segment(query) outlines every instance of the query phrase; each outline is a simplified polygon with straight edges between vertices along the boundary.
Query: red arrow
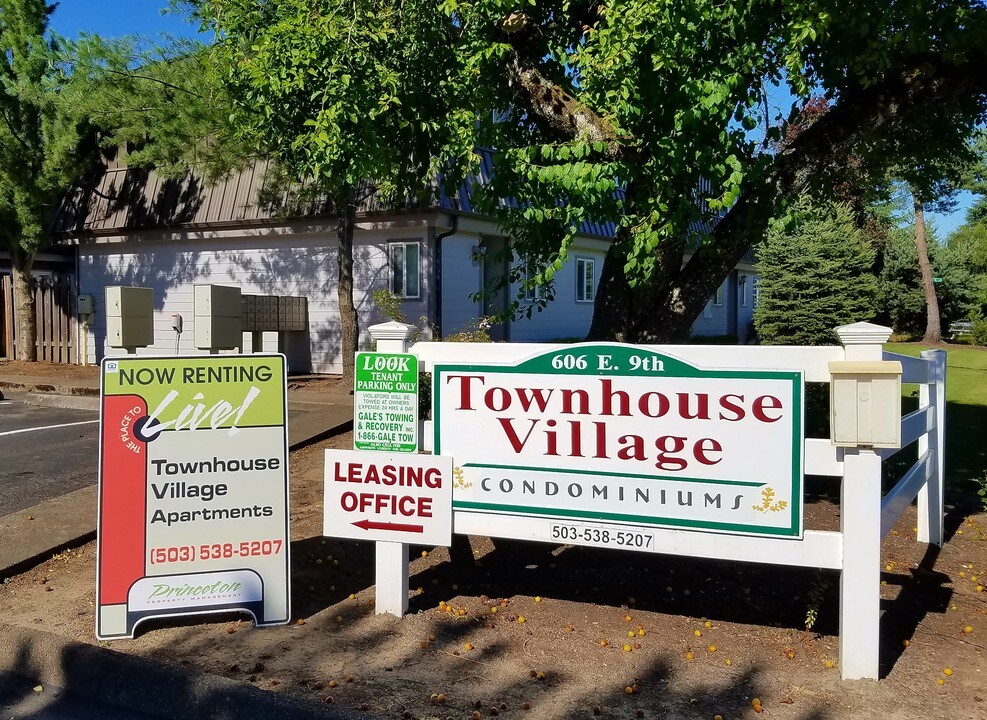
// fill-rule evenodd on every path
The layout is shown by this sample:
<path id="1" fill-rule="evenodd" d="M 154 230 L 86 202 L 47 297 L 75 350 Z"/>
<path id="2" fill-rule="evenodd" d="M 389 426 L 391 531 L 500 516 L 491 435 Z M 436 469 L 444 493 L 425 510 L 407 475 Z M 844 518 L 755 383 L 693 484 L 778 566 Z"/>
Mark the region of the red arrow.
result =
<path id="1" fill-rule="evenodd" d="M 360 521 L 354 522 L 352 524 L 365 530 L 375 529 L 380 530 L 419 533 L 423 533 L 423 525 L 402 524 L 398 523 L 380 522 L 365 519 Z"/>

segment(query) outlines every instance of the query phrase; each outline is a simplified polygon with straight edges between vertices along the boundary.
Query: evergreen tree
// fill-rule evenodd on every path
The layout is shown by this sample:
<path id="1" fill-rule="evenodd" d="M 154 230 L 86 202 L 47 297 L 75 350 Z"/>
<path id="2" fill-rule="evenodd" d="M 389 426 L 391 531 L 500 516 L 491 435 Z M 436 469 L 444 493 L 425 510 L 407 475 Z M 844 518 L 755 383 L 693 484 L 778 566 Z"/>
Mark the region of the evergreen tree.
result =
<path id="1" fill-rule="evenodd" d="M 926 326 L 926 304 L 920 276 L 915 270 L 917 262 L 913 227 L 905 227 L 892 232 L 888 243 L 882 253 L 879 286 L 879 319 L 889 323 L 900 333 L 921 334 Z M 928 226 L 930 265 L 936 278 L 940 278 L 941 282 L 936 282 L 941 326 L 946 328 L 950 322 L 964 318 L 980 306 L 981 285 L 974 273 L 975 262 L 969 246 L 961 243 L 945 246 L 937 240 L 934 226 Z"/>
<path id="2" fill-rule="evenodd" d="M 877 283 L 872 271 L 874 252 L 857 226 L 849 209 L 841 204 L 814 205 L 804 199 L 788 228 L 771 230 L 759 251 L 759 270 L 762 274 L 760 300 L 755 312 L 755 325 L 762 341 L 767 344 L 819 345 L 837 343 L 834 327 L 854 322 L 870 320 L 875 312 Z"/>
<path id="3" fill-rule="evenodd" d="M 0 0 L 0 163 L 0 245 L 10 250 L 12 266 L 17 359 L 34 360 L 36 356 L 36 325 L 34 301 L 31 289 L 31 272 L 36 255 L 46 242 L 46 223 L 58 199 L 82 172 L 91 156 L 91 137 L 60 101 L 60 94 L 69 79 L 64 67 L 56 61 L 57 41 L 48 34 L 49 18 L 55 7 L 41 0 Z"/>

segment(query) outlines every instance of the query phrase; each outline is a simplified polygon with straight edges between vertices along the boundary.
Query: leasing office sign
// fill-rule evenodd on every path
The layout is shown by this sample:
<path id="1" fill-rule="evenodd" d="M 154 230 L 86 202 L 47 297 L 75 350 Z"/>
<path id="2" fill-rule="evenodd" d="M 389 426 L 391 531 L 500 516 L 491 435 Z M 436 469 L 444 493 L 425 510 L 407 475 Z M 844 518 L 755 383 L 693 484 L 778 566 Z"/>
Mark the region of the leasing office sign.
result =
<path id="1" fill-rule="evenodd" d="M 289 566 L 286 377 L 283 355 L 258 355 L 191 357 L 121 357 L 104 359 L 102 366 L 97 581 L 97 636 L 101 639 L 131 637 L 137 624 L 147 618 L 244 609 L 252 614 L 260 626 L 289 621 L 288 570 Z"/>
<path id="2" fill-rule="evenodd" d="M 568 345 L 513 365 L 436 365 L 434 369 L 434 453 L 455 457 L 454 508 L 460 512 L 489 512 L 554 519 L 551 539 L 600 540 L 600 533 L 586 535 L 587 523 L 613 523 L 647 528 L 659 526 L 767 536 L 802 537 L 803 376 L 800 371 L 704 370 L 674 358 L 627 344 Z"/>

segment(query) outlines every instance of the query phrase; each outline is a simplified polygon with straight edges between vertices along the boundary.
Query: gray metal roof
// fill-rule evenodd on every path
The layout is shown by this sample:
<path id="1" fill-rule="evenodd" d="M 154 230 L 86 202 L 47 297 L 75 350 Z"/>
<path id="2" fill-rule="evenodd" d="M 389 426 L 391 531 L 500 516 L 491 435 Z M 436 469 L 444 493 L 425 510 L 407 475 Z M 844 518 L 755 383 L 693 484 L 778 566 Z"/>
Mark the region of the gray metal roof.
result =
<path id="1" fill-rule="evenodd" d="M 200 176 L 191 174 L 176 180 L 163 177 L 154 171 L 112 163 L 95 171 L 72 189 L 60 203 L 52 223 L 52 231 L 62 235 L 71 236 L 92 233 L 190 226 L 209 226 L 333 216 L 331 200 L 324 196 L 307 199 L 296 187 L 273 198 L 266 183 L 270 161 L 261 159 L 209 186 Z M 389 203 L 369 186 L 359 210 L 363 213 L 392 211 L 416 207 L 410 200 L 400 203 Z"/>
<path id="2" fill-rule="evenodd" d="M 335 215 L 330 198 L 324 195 L 307 198 L 303 188 L 294 187 L 272 198 L 267 178 L 271 162 L 262 158 L 210 186 L 200 176 L 191 174 L 179 179 L 168 179 L 151 170 L 131 167 L 111 159 L 68 192 L 58 207 L 51 225 L 52 232 L 65 237 L 146 229 L 217 226 L 314 218 L 329 218 Z M 437 196 L 424 203 L 412 197 L 398 198 L 385 196 L 368 183 L 361 188 L 358 212 L 365 215 L 422 210 L 440 210 L 478 215 L 474 200 L 475 188 L 489 181 L 493 171 L 493 152 L 481 150 L 479 166 L 451 196 L 442 188 Z M 616 229 L 613 223 L 584 223 L 583 234 L 612 238 Z"/>
<path id="3" fill-rule="evenodd" d="M 129 167 L 123 162 L 111 157 L 65 195 L 56 212 L 50 227 L 55 234 L 67 238 L 93 234 L 105 234 L 148 229 L 209 227 L 266 223 L 313 218 L 331 218 L 335 216 L 331 200 L 325 195 L 307 196 L 303 188 L 295 187 L 272 196 L 267 175 L 272 163 L 267 159 L 260 159 L 209 186 L 202 178 L 193 174 L 177 179 L 164 178 L 153 170 Z M 443 185 L 426 202 L 410 197 L 399 198 L 385 196 L 368 182 L 361 187 L 358 213 L 362 215 L 431 210 L 480 215 L 475 204 L 475 189 L 490 182 L 494 172 L 494 153 L 489 150 L 477 150 L 481 162 L 452 195 Z M 584 234 L 612 240 L 617 230 L 614 222 L 583 222 L 580 231 Z M 689 230 L 697 236 L 709 234 L 715 221 L 694 222 Z M 515 198 L 505 198 L 500 203 L 517 206 Z M 700 189 L 709 193 L 709 181 L 703 180 Z"/>

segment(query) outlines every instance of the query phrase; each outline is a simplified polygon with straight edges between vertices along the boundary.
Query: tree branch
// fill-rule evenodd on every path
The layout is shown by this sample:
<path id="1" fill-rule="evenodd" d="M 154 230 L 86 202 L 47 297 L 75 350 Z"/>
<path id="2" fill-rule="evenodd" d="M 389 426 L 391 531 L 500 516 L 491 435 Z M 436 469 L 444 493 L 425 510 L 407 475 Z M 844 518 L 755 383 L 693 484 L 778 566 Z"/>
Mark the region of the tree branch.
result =
<path id="1" fill-rule="evenodd" d="M 631 138 L 620 135 L 608 120 L 581 102 L 535 67 L 535 63 L 527 60 L 525 50 L 531 42 L 537 29 L 527 16 L 521 13 L 512 13 L 500 22 L 499 27 L 504 37 L 513 48 L 504 65 L 508 86 L 517 97 L 521 106 L 528 110 L 546 126 L 552 134 L 564 141 L 601 142 L 606 145 L 605 158 L 613 160 L 621 153 L 621 144 L 626 145 Z"/>
<path id="2" fill-rule="evenodd" d="M 878 83 L 849 92 L 828 112 L 796 138 L 777 155 L 774 167 L 759 183 L 747 189 L 714 229 L 715 242 L 702 245 L 691 258 L 681 274 L 681 294 L 674 302 L 688 308 L 701 307 L 725 276 L 763 235 L 779 198 L 797 196 L 807 190 L 814 179 L 834 167 L 851 160 L 865 142 L 889 138 L 899 124 L 912 120 L 917 113 L 937 110 L 957 99 L 987 95 L 987 75 L 981 71 L 987 62 L 987 51 L 967 53 L 963 62 L 952 64 L 940 58 L 919 57 L 911 59 Z"/>
<path id="3" fill-rule="evenodd" d="M 161 85 L 174 90 L 185 93 L 193 97 L 202 99 L 203 96 L 186 88 L 181 87 L 160 79 L 144 75 L 137 73 L 120 71 L 109 68 L 101 68 L 101 71 L 111 74 L 134 79 L 143 80 Z"/>

